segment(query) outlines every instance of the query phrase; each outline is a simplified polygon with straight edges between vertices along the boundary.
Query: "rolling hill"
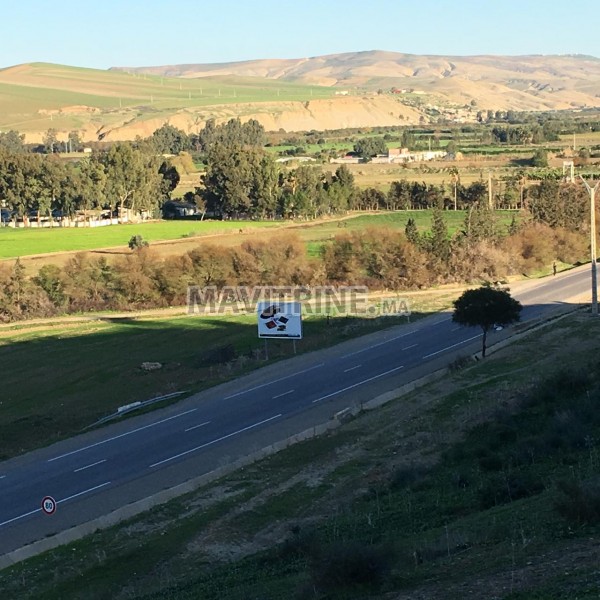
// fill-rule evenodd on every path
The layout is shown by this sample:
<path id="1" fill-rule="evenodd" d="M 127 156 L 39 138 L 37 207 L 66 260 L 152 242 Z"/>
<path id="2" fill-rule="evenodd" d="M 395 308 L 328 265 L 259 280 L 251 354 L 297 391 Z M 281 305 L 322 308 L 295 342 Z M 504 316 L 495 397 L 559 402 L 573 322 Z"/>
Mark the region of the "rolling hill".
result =
<path id="1" fill-rule="evenodd" d="M 380 51 L 365 51 L 291 60 L 260 60 L 215 64 L 204 64 L 117 69 L 132 73 L 149 73 L 189 79 L 219 75 L 249 76 L 305 84 L 371 90 L 396 88 L 420 90 L 459 104 L 467 103 L 473 100 L 486 109 L 540 110 L 578 108 L 586 106 L 600 106 L 600 59 L 591 56 L 575 55 L 547 56 L 539 55 L 521 56 L 429 56 Z"/>
<path id="2" fill-rule="evenodd" d="M 258 60 L 232 63 L 139 67 L 117 67 L 107 70 L 89 69 L 43 63 L 22 64 L 0 70 L 0 130 L 16 130 L 25 134 L 27 142 L 40 142 L 50 128 L 57 130 L 59 139 L 65 139 L 70 131 L 77 130 L 84 141 L 135 139 L 138 135 L 145 138 L 166 122 L 189 133 L 199 130 L 210 117 L 222 122 L 234 117 L 258 119 L 268 131 L 299 131 L 416 124 L 429 119 L 426 107 L 431 106 L 460 113 L 460 120 L 474 120 L 479 110 L 566 110 L 600 106 L 600 59 L 587 56 L 483 56 L 461 57 L 421 56 L 379 51 L 368 51 L 289 60 Z"/>

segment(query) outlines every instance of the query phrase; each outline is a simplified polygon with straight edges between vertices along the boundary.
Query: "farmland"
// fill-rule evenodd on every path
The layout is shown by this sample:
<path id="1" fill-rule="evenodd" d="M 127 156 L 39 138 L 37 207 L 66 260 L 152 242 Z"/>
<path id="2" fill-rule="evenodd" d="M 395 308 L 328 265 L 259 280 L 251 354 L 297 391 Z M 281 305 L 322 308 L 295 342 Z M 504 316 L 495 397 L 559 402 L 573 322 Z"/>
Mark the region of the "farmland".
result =
<path id="1" fill-rule="evenodd" d="M 131 236 L 139 233 L 150 243 L 166 240 L 182 239 L 186 237 L 207 236 L 238 232 L 242 228 L 246 231 L 277 226 L 275 222 L 197 221 L 159 221 L 136 224 L 126 224 L 101 227 L 55 228 L 21 228 L 17 229 L 6 227 L 0 229 L 0 258 L 10 258 L 51 253 L 83 251 L 115 247 L 126 247 Z"/>
<path id="2" fill-rule="evenodd" d="M 340 233 L 361 230 L 372 227 L 384 227 L 403 231 L 409 218 L 414 219 L 420 232 L 428 231 L 431 224 L 431 210 L 401 211 L 364 214 L 356 213 L 343 217 L 327 219 L 313 222 L 268 221 L 264 222 L 246 221 L 165 221 L 118 225 L 93 228 L 55 228 L 51 229 L 21 228 L 0 228 L 0 259 L 29 258 L 23 262 L 35 268 L 47 263 L 62 264 L 70 253 L 80 251 L 100 252 L 108 257 L 129 252 L 127 245 L 131 236 L 140 234 L 149 243 L 154 252 L 162 256 L 181 254 L 203 242 L 228 246 L 236 245 L 247 239 L 265 239 L 284 230 L 293 231 L 306 243 L 309 254 L 316 255 L 322 245 Z M 451 235 L 464 224 L 465 211 L 445 211 L 444 216 Z M 514 211 L 497 211 L 500 224 L 507 226 L 511 221 Z"/>
<path id="3" fill-rule="evenodd" d="M 86 127 L 88 122 L 101 115 L 105 128 L 128 119 L 154 119 L 167 116 L 175 110 L 198 109 L 209 106 L 272 101 L 298 101 L 330 97 L 334 94 L 330 89 L 256 78 L 224 77 L 208 77 L 201 79 L 170 78 L 146 74 L 136 75 L 115 71 L 107 71 L 41 63 L 33 63 L 0 70 L 0 130 L 14 129 L 24 132 L 54 128 L 67 131 Z"/>

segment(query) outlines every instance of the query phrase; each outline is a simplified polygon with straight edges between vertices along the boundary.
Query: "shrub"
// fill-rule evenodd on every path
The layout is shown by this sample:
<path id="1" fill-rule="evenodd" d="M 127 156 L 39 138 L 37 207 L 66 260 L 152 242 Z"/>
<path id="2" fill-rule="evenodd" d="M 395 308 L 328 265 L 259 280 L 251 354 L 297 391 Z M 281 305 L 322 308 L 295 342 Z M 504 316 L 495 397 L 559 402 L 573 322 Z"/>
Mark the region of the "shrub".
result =
<path id="1" fill-rule="evenodd" d="M 394 490 L 403 489 L 415 484 L 423 483 L 427 477 L 430 470 L 422 466 L 411 465 L 407 465 L 397 469 L 392 475 L 389 484 L 390 490 Z"/>
<path id="2" fill-rule="evenodd" d="M 459 356 L 451 362 L 450 362 L 448 366 L 448 370 L 453 373 L 460 371 L 473 364 L 474 360 L 471 356 L 462 355 L 464 356 Z"/>
<path id="3" fill-rule="evenodd" d="M 522 228 L 514 235 L 506 238 L 504 245 L 508 252 L 514 256 L 525 272 L 535 271 L 549 264 L 556 258 L 555 253 L 555 235 L 553 230 L 549 226 L 542 224 L 533 224 Z"/>
<path id="4" fill-rule="evenodd" d="M 486 509 L 490 508 L 496 505 L 500 505 L 541 493 L 544 489 L 543 481 L 538 477 L 532 474 L 525 472 L 516 472 L 514 473 L 497 475 L 488 479 L 481 488 L 478 495 L 481 508 Z"/>
<path id="5" fill-rule="evenodd" d="M 149 245 L 147 241 L 145 241 L 141 235 L 138 234 L 131 237 L 128 243 L 128 247 L 132 250 L 136 250 L 145 247 Z"/>
<path id="6" fill-rule="evenodd" d="M 216 348 L 205 354 L 200 357 L 199 366 L 202 367 L 207 367 L 212 365 L 223 364 L 227 363 L 235 359 L 237 355 L 235 348 L 232 344 L 228 344 Z"/>
<path id="7" fill-rule="evenodd" d="M 569 522 L 577 525 L 584 524 L 595 524 L 600 522 L 600 481 L 586 482 L 583 483 L 570 480 L 559 481 L 557 485 L 561 495 L 554 503 L 555 510 L 565 519 Z"/>
<path id="8" fill-rule="evenodd" d="M 345 542 L 335 544 L 326 548 L 315 556 L 311 563 L 311 573 L 315 587 L 324 592 L 331 592 L 340 589 L 361 586 L 376 588 L 380 586 L 389 574 L 391 566 L 391 552 L 382 546 L 370 545 L 358 542 Z"/>

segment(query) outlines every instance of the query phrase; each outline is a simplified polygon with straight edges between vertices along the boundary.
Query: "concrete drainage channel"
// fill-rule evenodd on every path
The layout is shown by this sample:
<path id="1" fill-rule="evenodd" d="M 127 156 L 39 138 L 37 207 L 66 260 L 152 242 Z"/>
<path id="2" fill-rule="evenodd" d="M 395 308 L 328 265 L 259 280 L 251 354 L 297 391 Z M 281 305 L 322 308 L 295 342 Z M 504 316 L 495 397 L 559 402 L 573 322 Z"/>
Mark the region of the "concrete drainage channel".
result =
<path id="1" fill-rule="evenodd" d="M 408 394 L 418 388 L 438 380 L 449 372 L 449 368 L 445 367 L 378 396 L 366 402 L 350 406 L 336 413 L 326 422 L 289 437 L 259 450 L 229 464 L 143 499 L 124 506 L 110 513 L 0 556 L 0 569 L 7 567 L 46 551 L 82 538 L 100 529 L 108 528 L 177 497 L 193 491 L 200 487 L 276 453 L 297 443 L 311 439 L 338 428 L 344 423 L 354 418 L 363 411 L 376 409 L 391 401 Z M 488 347 L 487 352 L 491 354 L 529 335 L 535 331 L 569 316 L 582 309 L 578 308 L 533 323 L 522 330 Z M 113 418 L 131 410 L 137 409 L 144 405 L 166 399 L 163 397 L 126 407 L 106 419 Z M 474 360 L 479 359 L 481 352 L 469 356 Z M 186 392 L 179 392 L 168 396 L 172 396 Z"/>

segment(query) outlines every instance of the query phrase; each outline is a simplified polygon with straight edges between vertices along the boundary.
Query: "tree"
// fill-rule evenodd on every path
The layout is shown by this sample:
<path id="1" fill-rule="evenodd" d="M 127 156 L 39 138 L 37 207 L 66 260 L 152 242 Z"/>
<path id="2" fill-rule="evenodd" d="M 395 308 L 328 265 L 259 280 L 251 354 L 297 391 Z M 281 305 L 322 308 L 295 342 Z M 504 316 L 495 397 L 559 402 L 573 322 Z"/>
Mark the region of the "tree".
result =
<path id="1" fill-rule="evenodd" d="M 445 263 L 448 261 L 450 254 L 450 242 L 448 238 L 448 228 L 441 209 L 435 207 L 432 212 L 432 222 L 430 238 L 430 246 L 431 254 L 441 263 Z"/>
<path id="2" fill-rule="evenodd" d="M 152 141 L 157 152 L 161 154 L 172 154 L 176 155 L 190 148 L 190 140 L 185 132 L 167 123 L 155 131 L 152 136 Z"/>
<path id="3" fill-rule="evenodd" d="M 451 320 L 461 325 L 481 327 L 483 333 L 482 344 L 482 357 L 485 357 L 487 336 L 490 329 L 495 325 L 506 326 L 519 321 L 522 308 L 521 303 L 511 297 L 510 293 L 506 290 L 483 285 L 481 288 L 466 290 L 454 303 L 454 312 Z"/>
<path id="4" fill-rule="evenodd" d="M 72 130 L 68 135 L 68 152 L 78 152 L 82 151 L 83 147 L 83 143 L 77 130 Z"/>
<path id="5" fill-rule="evenodd" d="M 387 154 L 388 150 L 387 145 L 382 137 L 367 137 L 359 140 L 354 144 L 354 151 L 360 156 L 365 159 L 369 159 L 379 154 Z"/>
<path id="6" fill-rule="evenodd" d="M 407 240 L 411 243 L 416 246 L 419 244 L 420 239 L 418 229 L 415 221 L 413 218 L 409 218 L 406 224 L 405 229 L 405 235 Z"/>
<path id="7" fill-rule="evenodd" d="M 531 160 L 531 166 L 541 168 L 548 167 L 548 152 L 543 148 L 538 148 L 535 152 Z"/>
<path id="8" fill-rule="evenodd" d="M 125 209 L 138 210 L 151 210 L 158 207 L 164 193 L 163 186 L 164 181 L 159 172 L 160 165 L 158 159 L 147 155 L 127 143 L 118 143 L 111 147 L 107 152 L 100 155 L 98 159 L 104 168 L 106 178 L 105 189 L 106 198 L 112 212 L 117 205 L 119 209 L 119 220 L 123 219 Z"/>
<path id="9" fill-rule="evenodd" d="M 25 135 L 23 134 L 19 134 L 17 131 L 12 130 L 5 132 L 0 132 L 0 148 L 4 148 L 6 150 L 13 153 L 23 153 L 27 151 L 24 145 Z"/>
<path id="10" fill-rule="evenodd" d="M 57 130 L 53 128 L 49 128 L 44 136 L 43 141 L 44 148 L 46 153 L 50 154 L 54 153 L 57 147 L 58 141 L 57 134 Z"/>

